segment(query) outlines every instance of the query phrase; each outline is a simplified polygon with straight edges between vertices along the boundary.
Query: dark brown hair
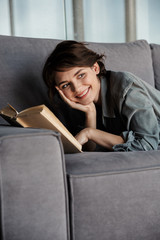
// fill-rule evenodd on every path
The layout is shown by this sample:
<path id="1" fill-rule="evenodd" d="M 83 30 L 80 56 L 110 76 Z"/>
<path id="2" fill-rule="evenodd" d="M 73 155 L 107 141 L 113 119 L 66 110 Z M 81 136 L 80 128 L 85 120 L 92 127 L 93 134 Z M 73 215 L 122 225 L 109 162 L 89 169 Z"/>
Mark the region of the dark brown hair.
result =
<path id="1" fill-rule="evenodd" d="M 45 82 L 49 89 L 49 97 L 52 99 L 55 89 L 55 76 L 56 72 L 65 71 L 70 68 L 77 67 L 92 67 L 96 61 L 99 64 L 100 68 L 100 72 L 98 75 L 99 78 L 105 74 L 106 72 L 103 60 L 104 55 L 103 54 L 99 55 L 99 54 L 87 48 L 85 43 L 78 42 L 76 41 L 67 40 L 59 43 L 48 58 L 44 66 L 43 71 L 43 78 Z"/>

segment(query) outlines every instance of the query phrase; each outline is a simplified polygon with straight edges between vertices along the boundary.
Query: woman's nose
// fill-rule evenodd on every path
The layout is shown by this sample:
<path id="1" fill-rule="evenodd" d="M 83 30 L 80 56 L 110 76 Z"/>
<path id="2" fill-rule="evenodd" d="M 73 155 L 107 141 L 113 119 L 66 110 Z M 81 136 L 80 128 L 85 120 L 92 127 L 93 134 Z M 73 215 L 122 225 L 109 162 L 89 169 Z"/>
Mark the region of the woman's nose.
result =
<path id="1" fill-rule="evenodd" d="M 76 82 L 75 80 L 72 84 L 72 90 L 73 92 L 77 92 L 80 86 L 80 82 L 76 80 Z"/>

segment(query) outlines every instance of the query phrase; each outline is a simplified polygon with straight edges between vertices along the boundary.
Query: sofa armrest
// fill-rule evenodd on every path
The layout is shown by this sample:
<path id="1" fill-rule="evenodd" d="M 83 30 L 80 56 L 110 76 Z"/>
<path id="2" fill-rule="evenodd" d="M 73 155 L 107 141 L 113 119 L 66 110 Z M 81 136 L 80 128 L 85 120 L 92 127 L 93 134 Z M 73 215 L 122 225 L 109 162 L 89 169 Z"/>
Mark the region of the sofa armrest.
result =
<path id="1" fill-rule="evenodd" d="M 69 240 L 68 215 L 68 203 L 63 149 L 61 143 L 59 134 L 49 130 L 20 128 L 7 126 L 0 126 L 0 194 L 1 234 L 1 239 L 10 240 L 26 240 L 31 239 L 46 240 Z"/>
<path id="2" fill-rule="evenodd" d="M 147 152 L 120 152 L 84 153 L 73 155 L 69 154 L 65 156 L 66 160 L 66 169 L 68 177 L 71 220 L 71 232 L 73 240 L 98 240 L 103 240 L 112 239 L 116 240 L 141 239 L 151 240 L 160 238 L 160 233 L 159 229 L 160 221 L 160 151 L 149 151 Z"/>

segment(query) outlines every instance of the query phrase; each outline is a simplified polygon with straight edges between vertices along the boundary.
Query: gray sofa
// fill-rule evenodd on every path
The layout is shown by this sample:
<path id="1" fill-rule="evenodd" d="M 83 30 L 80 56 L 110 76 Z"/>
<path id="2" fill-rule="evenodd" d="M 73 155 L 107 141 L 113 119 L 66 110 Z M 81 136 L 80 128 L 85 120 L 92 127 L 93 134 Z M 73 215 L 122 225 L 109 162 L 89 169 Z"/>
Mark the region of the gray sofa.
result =
<path id="1" fill-rule="evenodd" d="M 138 152 L 87 152 L 75 154 L 64 154 L 59 134 L 49 130 L 41 129 L 26 129 L 10 126 L 0 117 L 0 137 L 1 141 L 0 150 L 0 205 L 1 240 L 8 240 L 124 240 L 160 240 L 160 151 Z M 44 104 L 52 109 L 47 94 L 47 90 L 42 80 L 41 74 L 43 65 L 48 55 L 59 41 L 50 39 L 38 39 L 4 36 L 0 36 L 0 109 L 8 103 L 12 104 L 19 112 L 25 108 L 40 104 Z M 90 43 L 89 47 L 107 55 L 106 64 L 107 69 L 126 71 L 132 72 L 160 90 L 160 46 L 155 44 L 148 44 L 144 39 L 130 43 L 111 44 L 107 43 Z"/>

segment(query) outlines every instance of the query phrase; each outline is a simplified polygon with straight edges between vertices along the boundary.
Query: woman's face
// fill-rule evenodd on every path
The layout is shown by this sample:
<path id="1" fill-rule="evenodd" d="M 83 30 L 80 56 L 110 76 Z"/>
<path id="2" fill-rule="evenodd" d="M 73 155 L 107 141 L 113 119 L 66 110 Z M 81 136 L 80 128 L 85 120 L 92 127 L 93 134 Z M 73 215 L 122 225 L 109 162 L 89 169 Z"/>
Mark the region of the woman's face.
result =
<path id="1" fill-rule="evenodd" d="M 79 103 L 83 105 L 87 105 L 92 102 L 97 103 L 99 99 L 100 93 L 100 81 L 97 75 L 99 73 L 100 69 L 98 63 L 94 63 L 93 67 L 75 67 L 63 72 L 56 72 L 56 77 L 55 79 L 56 85 L 64 94 L 71 101 Z"/>

